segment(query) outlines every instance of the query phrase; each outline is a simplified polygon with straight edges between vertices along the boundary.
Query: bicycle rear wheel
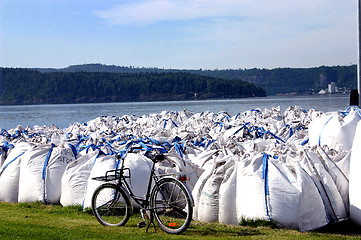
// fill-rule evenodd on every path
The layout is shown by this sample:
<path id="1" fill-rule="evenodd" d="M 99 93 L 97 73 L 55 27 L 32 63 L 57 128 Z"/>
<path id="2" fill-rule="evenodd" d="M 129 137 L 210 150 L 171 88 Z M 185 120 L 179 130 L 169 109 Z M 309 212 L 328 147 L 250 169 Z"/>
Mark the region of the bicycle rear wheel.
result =
<path id="1" fill-rule="evenodd" d="M 121 226 L 125 224 L 129 220 L 131 209 L 131 204 L 129 199 L 125 191 L 114 184 L 107 183 L 102 185 L 97 188 L 93 194 L 92 199 L 92 211 L 96 218 L 102 225 L 107 226 Z"/>
<path id="2" fill-rule="evenodd" d="M 193 207 L 193 202 L 191 201 L 191 197 L 186 189 L 182 183 L 175 179 L 169 178 L 164 178 L 157 182 L 153 189 L 152 193 L 151 202 L 151 206 L 154 210 L 153 212 L 155 219 L 157 223 L 161 229 L 168 233 L 174 234 L 178 234 L 186 230 L 190 223 L 192 219 Z"/>

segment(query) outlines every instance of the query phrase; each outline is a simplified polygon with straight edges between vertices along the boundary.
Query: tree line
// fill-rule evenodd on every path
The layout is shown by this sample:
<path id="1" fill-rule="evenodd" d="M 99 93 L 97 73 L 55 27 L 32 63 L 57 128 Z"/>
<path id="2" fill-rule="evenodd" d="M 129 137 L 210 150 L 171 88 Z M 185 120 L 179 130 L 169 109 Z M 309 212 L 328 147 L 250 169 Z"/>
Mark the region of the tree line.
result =
<path id="1" fill-rule="evenodd" d="M 357 65 L 353 65 L 349 66 L 323 66 L 311 68 L 286 68 L 262 69 L 253 68 L 255 69 L 205 70 L 195 70 L 190 72 L 225 79 L 237 79 L 252 83 L 265 89 L 267 95 L 284 94 L 295 92 L 299 94 L 311 94 L 316 93 L 322 89 L 327 88 L 328 84 L 332 82 L 336 83 L 337 87 L 348 90 L 357 88 Z"/>
<path id="2" fill-rule="evenodd" d="M 243 81 L 252 83 L 266 90 L 266 95 L 285 94 L 295 92 L 302 94 L 309 94 L 316 93 L 322 89 L 325 89 L 329 83 L 334 82 L 339 88 L 348 90 L 356 88 L 357 82 L 357 65 L 343 66 L 324 66 L 309 68 L 286 68 L 264 69 L 255 68 L 251 69 L 243 69 L 205 70 L 201 69 L 195 70 L 187 70 L 151 68 L 139 68 L 131 66 L 125 67 L 111 65 L 95 64 L 84 64 L 82 65 L 73 65 L 66 68 L 58 69 L 37 69 L 43 72 L 102 72 L 125 73 L 141 73 L 150 72 L 154 73 L 171 72 L 185 72 L 224 79 L 233 80 L 237 79 Z"/>
<path id="3" fill-rule="evenodd" d="M 0 68 L 0 104 L 28 104 L 51 103 L 75 103 L 98 102 L 146 101 L 181 100 L 203 99 L 226 98 L 259 97 L 266 96 L 265 92 L 262 88 L 246 82 L 237 80 L 229 80 L 207 76 L 183 72 L 149 72 L 127 73 L 97 72 L 63 72 L 57 71 L 41 72 L 36 70 L 20 68 Z"/>

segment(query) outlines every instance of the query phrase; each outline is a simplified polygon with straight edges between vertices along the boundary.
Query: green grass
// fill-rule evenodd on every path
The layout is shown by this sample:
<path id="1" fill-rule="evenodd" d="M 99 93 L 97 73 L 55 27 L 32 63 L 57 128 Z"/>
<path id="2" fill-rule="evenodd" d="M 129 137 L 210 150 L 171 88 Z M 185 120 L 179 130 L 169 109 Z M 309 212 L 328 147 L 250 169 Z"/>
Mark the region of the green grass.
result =
<path id="1" fill-rule="evenodd" d="M 275 224 L 262 221 L 242 221 L 242 226 L 228 226 L 223 224 L 213 223 L 204 223 L 193 221 L 188 229 L 180 235 L 168 235 L 157 226 L 155 231 L 153 227 L 146 234 L 145 229 L 138 229 L 137 224 L 141 219 L 139 215 L 132 216 L 127 224 L 122 227 L 105 227 L 99 224 L 95 218 L 90 212 L 83 212 L 80 207 L 63 207 L 56 205 L 46 205 L 39 203 L 28 203 L 18 204 L 4 203 L 0 202 L 0 239 L 109 239 L 125 239 L 129 240 L 134 239 L 233 239 L 237 238 L 246 239 L 361 239 L 361 229 L 348 222 L 333 225 L 318 231 L 308 232 L 303 233 L 299 231 L 277 228 Z"/>

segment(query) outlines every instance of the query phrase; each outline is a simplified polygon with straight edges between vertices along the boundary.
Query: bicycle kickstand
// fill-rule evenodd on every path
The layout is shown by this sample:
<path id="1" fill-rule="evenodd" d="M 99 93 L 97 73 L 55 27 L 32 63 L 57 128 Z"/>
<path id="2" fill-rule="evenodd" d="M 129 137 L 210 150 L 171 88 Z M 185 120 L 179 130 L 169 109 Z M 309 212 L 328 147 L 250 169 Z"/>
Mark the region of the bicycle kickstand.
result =
<path id="1" fill-rule="evenodd" d="M 150 216 L 151 214 L 149 221 L 146 231 L 147 233 L 148 231 L 148 230 L 151 224 L 153 224 L 154 228 L 155 232 L 156 231 L 156 227 L 154 221 L 153 215 L 151 212 Z"/>
<path id="2" fill-rule="evenodd" d="M 154 221 L 153 214 L 149 212 L 148 214 L 146 211 L 147 210 L 141 209 L 141 214 L 143 221 L 138 223 L 138 227 L 141 228 L 145 227 L 146 226 L 147 226 L 146 231 L 147 232 L 148 232 L 150 225 L 153 224 L 154 228 L 155 232 L 156 231 L 156 227 Z M 149 222 L 147 225 L 148 220 Z"/>

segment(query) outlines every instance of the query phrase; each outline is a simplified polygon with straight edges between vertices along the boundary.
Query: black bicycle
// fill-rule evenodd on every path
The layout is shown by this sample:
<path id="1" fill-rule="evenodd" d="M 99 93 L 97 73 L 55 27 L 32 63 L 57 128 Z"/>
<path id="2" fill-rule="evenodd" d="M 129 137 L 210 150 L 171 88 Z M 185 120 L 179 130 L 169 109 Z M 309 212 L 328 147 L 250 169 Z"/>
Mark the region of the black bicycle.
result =
<path id="1" fill-rule="evenodd" d="M 153 163 L 148 183 L 147 194 L 143 197 L 135 196 L 125 179 L 131 178 L 131 169 L 123 167 L 126 154 L 116 154 L 117 159 L 122 161 L 121 168 L 116 170 L 107 171 L 104 176 L 93 178 L 95 180 L 108 182 L 101 185 L 94 192 L 92 198 L 92 211 L 98 221 L 105 226 L 122 226 L 126 224 L 133 211 L 132 200 L 140 206 L 140 211 L 143 221 L 137 224 L 139 228 L 147 226 L 146 232 L 152 223 L 155 230 L 154 218 L 160 228 L 166 232 L 172 234 L 179 234 L 186 230 L 192 220 L 193 208 L 194 204 L 193 199 L 187 187 L 184 183 L 186 180 L 186 175 L 177 174 L 177 178 L 168 174 L 157 175 L 155 171 L 155 164 L 165 159 L 164 154 L 156 154 L 152 155 L 147 152 L 146 156 L 151 159 Z M 128 152 L 134 152 L 133 147 Z"/>

